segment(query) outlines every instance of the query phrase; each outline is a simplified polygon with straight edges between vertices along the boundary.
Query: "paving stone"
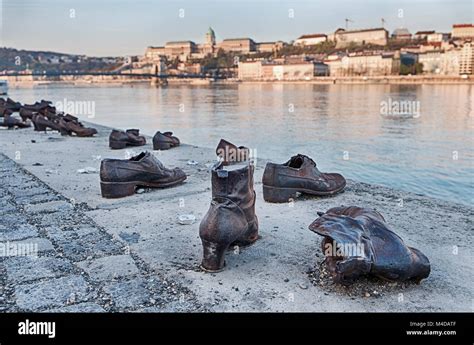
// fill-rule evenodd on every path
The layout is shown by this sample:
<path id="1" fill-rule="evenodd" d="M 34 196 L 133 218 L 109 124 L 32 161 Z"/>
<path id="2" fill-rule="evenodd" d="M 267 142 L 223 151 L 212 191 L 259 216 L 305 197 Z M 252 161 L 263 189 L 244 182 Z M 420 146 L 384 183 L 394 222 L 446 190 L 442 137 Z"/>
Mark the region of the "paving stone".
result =
<path id="1" fill-rule="evenodd" d="M 40 203 L 41 204 L 27 205 L 25 208 L 28 213 L 50 213 L 54 212 L 71 210 L 73 207 L 72 205 L 65 201 L 50 201 L 52 202 Z"/>
<path id="2" fill-rule="evenodd" d="M 110 295 L 115 304 L 116 307 L 121 309 L 130 308 L 136 307 L 144 304 L 150 301 L 151 295 L 145 287 L 145 282 L 139 278 L 128 281 L 116 282 L 107 283 L 103 288 L 103 291 L 109 295 Z"/>
<path id="3" fill-rule="evenodd" d="M 9 282 L 20 283 L 46 278 L 56 277 L 67 274 L 73 270 L 74 266 L 66 260 L 48 257 L 39 257 L 24 256 L 20 257 L 15 257 L 7 258 L 4 262 L 7 272 L 7 279 Z"/>
<path id="4" fill-rule="evenodd" d="M 97 228 L 89 226 L 83 226 L 76 231 L 66 228 L 54 227 L 50 227 L 46 229 L 48 235 L 57 245 L 63 252 L 65 256 L 75 262 L 84 260 L 88 257 L 98 257 L 107 255 L 122 254 L 123 252 L 121 244 L 115 242 L 108 236 Z"/>
<path id="5" fill-rule="evenodd" d="M 15 211 L 10 213 L 4 214 L 1 215 L 0 220 L 0 225 L 5 225 L 5 226 L 22 224 L 26 224 L 27 222 L 27 218 L 21 214 L 18 213 L 16 208 L 15 207 Z"/>
<path id="6" fill-rule="evenodd" d="M 18 241 L 13 241 L 9 243 L 22 244 L 32 245 L 36 246 L 37 251 L 39 254 L 42 253 L 55 250 L 54 249 L 54 247 L 52 243 L 48 239 L 39 237 L 33 237 L 35 238 L 30 238 Z"/>
<path id="7" fill-rule="evenodd" d="M 42 194 L 29 196 L 21 197 L 15 199 L 16 203 L 21 205 L 32 204 L 42 203 L 51 201 L 60 200 L 60 197 L 56 195 L 49 193 L 45 194 Z"/>
<path id="8" fill-rule="evenodd" d="M 35 255 L 49 251 L 53 251 L 54 247 L 51 242 L 45 238 L 35 237 L 17 241 L 0 242 L 0 256 L 14 256 L 22 255 L 22 253 L 25 253 L 25 249 L 29 254 Z M 8 255 L 7 251 L 7 247 L 11 249 L 8 251 L 11 255 Z M 14 253 L 16 249 L 17 254 Z"/>
<path id="9" fill-rule="evenodd" d="M 48 188 L 41 186 L 35 186 L 31 188 L 18 188 L 11 191 L 12 194 L 17 198 L 31 197 L 31 196 L 43 194 L 47 193 L 51 193 L 51 192 Z"/>
<path id="10" fill-rule="evenodd" d="M 0 242 L 20 240 L 31 237 L 37 237 L 38 233 L 37 228 L 29 224 L 21 224 L 14 226 L 6 226 L 0 224 Z"/>
<path id="11" fill-rule="evenodd" d="M 83 312 L 88 313 L 96 313 L 105 312 L 105 310 L 99 305 L 95 303 L 87 302 L 86 303 L 82 303 L 66 306 L 64 307 L 45 310 L 45 312 L 58 313 L 79 313 Z"/>
<path id="12" fill-rule="evenodd" d="M 2 178 L 2 183 L 6 186 L 7 186 L 10 192 L 11 192 L 19 188 L 28 188 L 33 187 L 38 185 L 38 182 L 31 178 L 24 178 L 17 174 L 18 175 L 10 176 Z"/>
<path id="13" fill-rule="evenodd" d="M 40 226 L 46 227 L 63 226 L 76 223 L 78 218 L 78 213 L 72 210 L 67 211 L 42 214 L 35 214 L 35 218 Z"/>
<path id="14" fill-rule="evenodd" d="M 48 307 L 61 307 L 72 303 L 85 302 L 97 295 L 92 291 L 83 277 L 76 275 L 47 280 L 40 282 L 20 285 L 15 288 L 15 292 L 17 299 L 17 304 L 20 310 L 29 311 L 36 311 Z"/>
<path id="15" fill-rule="evenodd" d="M 12 212 L 12 213 L 16 211 L 16 208 L 12 203 L 8 202 L 0 202 L 0 210 L 2 213 L 3 214 Z"/>
<path id="16" fill-rule="evenodd" d="M 110 280 L 114 278 L 124 277 L 134 275 L 140 273 L 132 258 L 128 255 L 117 255 L 115 256 L 109 256 L 97 259 L 87 260 L 77 263 L 77 265 L 88 273 L 92 280 L 97 281 L 101 281 Z"/>

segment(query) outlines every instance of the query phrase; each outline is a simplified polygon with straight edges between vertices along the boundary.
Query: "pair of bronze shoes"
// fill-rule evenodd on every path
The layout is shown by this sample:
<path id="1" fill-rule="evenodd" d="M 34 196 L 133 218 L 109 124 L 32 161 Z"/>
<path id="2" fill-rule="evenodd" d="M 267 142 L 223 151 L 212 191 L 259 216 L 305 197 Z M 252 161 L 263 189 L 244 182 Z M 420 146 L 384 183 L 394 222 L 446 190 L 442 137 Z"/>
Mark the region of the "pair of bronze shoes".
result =
<path id="1" fill-rule="evenodd" d="M 139 135 L 139 129 L 128 129 L 125 131 L 117 130 L 113 129 L 109 136 L 109 147 L 112 149 L 122 149 L 128 146 L 132 146 L 134 147 L 138 146 L 142 146 L 146 144 L 146 137 Z"/>
<path id="2" fill-rule="evenodd" d="M 155 134 L 152 141 L 153 141 L 153 149 L 156 150 L 167 150 L 176 147 L 180 145 L 180 140 L 175 136 L 173 136 L 173 133 L 168 131 L 169 132 L 161 132 L 159 131 L 155 133 Z"/>
<path id="3" fill-rule="evenodd" d="M 35 131 L 45 131 L 49 128 L 59 131 L 64 136 L 68 135 L 70 136 L 74 135 L 78 137 L 90 137 L 97 133 L 96 128 L 86 127 L 80 122 L 78 118 L 69 114 L 58 114 L 46 111 L 35 114 L 32 117 L 32 121 L 34 125 Z"/>
<path id="4" fill-rule="evenodd" d="M 211 173 L 212 195 L 211 205 L 200 225 L 200 236 L 203 247 L 203 258 L 201 264 L 203 270 L 211 272 L 219 272 L 225 267 L 225 251 L 235 246 L 247 246 L 254 243 L 259 237 L 258 232 L 258 219 L 255 213 L 256 194 L 254 188 L 254 167 L 250 150 L 243 146 L 237 146 L 221 138 L 215 152 L 219 158 L 219 162 L 214 166 Z M 316 168 L 316 164 L 307 156 L 297 155 L 288 162 L 280 165 L 271 163 L 267 164 L 264 175 L 264 195 L 265 201 L 282 202 L 287 201 L 301 191 L 319 195 L 334 194 L 343 189 L 345 185 L 345 180 L 340 174 L 323 174 Z M 271 186 L 265 185 L 267 182 L 272 182 Z M 271 188 L 271 194 L 265 189 Z M 336 184 L 334 180 L 342 181 Z"/>

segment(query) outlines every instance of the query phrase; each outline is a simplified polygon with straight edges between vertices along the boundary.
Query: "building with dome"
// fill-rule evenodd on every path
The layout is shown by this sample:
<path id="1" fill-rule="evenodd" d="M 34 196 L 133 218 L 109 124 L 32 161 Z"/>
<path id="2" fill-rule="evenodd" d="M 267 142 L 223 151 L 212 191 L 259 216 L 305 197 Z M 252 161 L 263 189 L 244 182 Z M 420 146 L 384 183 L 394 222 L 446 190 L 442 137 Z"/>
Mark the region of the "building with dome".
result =
<path id="1" fill-rule="evenodd" d="M 412 34 L 405 28 L 398 28 L 394 30 L 391 37 L 394 39 L 399 40 L 411 40 L 412 36 Z"/>

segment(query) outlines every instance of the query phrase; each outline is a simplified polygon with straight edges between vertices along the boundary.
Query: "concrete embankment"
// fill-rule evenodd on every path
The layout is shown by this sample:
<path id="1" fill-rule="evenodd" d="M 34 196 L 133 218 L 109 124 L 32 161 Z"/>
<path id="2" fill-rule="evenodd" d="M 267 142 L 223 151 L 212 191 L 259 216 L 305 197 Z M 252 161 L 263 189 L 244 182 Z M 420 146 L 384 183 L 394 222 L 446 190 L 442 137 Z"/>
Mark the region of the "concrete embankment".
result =
<path id="1" fill-rule="evenodd" d="M 364 76 L 340 77 L 316 77 L 306 80 L 247 80 L 229 79 L 215 80 L 211 78 L 172 78 L 160 79 L 160 83 L 155 79 L 148 77 L 125 75 L 118 75 L 112 76 L 108 75 L 98 76 L 84 76 L 0 76 L 1 79 L 8 80 L 11 87 L 32 87 L 40 85 L 57 84 L 65 84 L 78 85 L 87 84 L 114 85 L 128 85 L 140 83 L 146 83 L 157 86 L 164 84 L 180 84 L 199 85 L 222 84 L 251 83 L 311 84 L 410 84 L 414 85 L 431 84 L 474 84 L 474 79 L 472 76 L 434 76 L 429 75 L 409 76 L 372 76 L 368 77 Z"/>
<path id="2" fill-rule="evenodd" d="M 1 159 L 2 193 L 0 207 L 4 224 L 0 228 L 3 240 L 15 241 L 41 238 L 50 248 L 48 259 L 22 264 L 15 258 L 3 258 L 0 262 L 0 286 L 11 310 L 24 310 L 30 304 L 32 310 L 49 310 L 54 308 L 152 311 L 173 310 L 265 311 L 472 311 L 472 272 L 472 232 L 473 208 L 385 187 L 350 181 L 344 193 L 328 198 L 305 197 L 288 204 L 270 204 L 263 201 L 261 179 L 266 160 L 258 159 L 255 175 L 257 199 L 256 212 L 259 218 L 261 239 L 247 249 L 231 251 L 226 256 L 226 270 L 216 274 L 203 273 L 199 268 L 202 250 L 198 233 L 199 222 L 207 210 L 210 202 L 210 175 L 206 165 L 216 159 L 212 149 L 186 145 L 167 151 L 153 151 L 165 165 L 182 167 L 188 175 L 187 182 L 174 188 L 159 190 L 145 190 L 130 197 L 113 200 L 101 198 L 98 173 L 82 174 L 77 170 L 89 167 L 98 169 L 102 158 L 126 158 L 130 150 L 111 151 L 108 147 L 109 127 L 94 126 L 99 129 L 95 138 L 62 137 L 55 132 L 41 133 L 31 129 L 15 130 L 0 130 L 0 150 L 6 157 Z M 381 282 L 375 279 L 364 279 L 350 288 L 334 285 L 325 277 L 320 265 L 324 257 L 320 247 L 321 238 L 308 230 L 308 226 L 317 216 L 316 212 L 340 205 L 355 205 L 378 209 L 391 227 L 411 246 L 418 248 L 429 257 L 432 267 L 431 275 L 419 285 Z M 56 285 L 78 295 L 72 301 L 60 294 L 56 297 L 50 297 Z M 183 214 L 195 214 L 197 222 L 190 225 L 178 225 L 177 217 Z M 147 138 L 149 144 L 134 151 L 152 150 L 151 138 Z M 49 262 L 63 258 L 68 263 Z M 84 219 L 88 226 L 82 226 L 78 219 Z M 190 160 L 198 161 L 197 165 L 186 164 Z M 21 218 L 16 224 L 15 216 L 17 211 Z M 32 188 L 45 189 L 36 193 Z M 64 278 L 63 271 L 69 272 Z"/>

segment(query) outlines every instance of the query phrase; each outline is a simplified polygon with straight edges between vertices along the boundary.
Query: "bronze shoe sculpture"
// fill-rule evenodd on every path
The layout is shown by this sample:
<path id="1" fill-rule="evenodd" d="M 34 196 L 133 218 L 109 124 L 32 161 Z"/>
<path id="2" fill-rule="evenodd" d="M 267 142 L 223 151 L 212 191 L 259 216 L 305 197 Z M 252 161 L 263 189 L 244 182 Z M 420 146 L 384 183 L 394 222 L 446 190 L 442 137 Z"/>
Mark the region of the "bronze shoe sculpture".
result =
<path id="1" fill-rule="evenodd" d="M 109 136 L 109 147 L 112 149 L 122 149 L 128 146 L 142 146 L 146 144 L 146 140 L 144 136 L 139 136 L 139 129 L 129 129 L 126 132 L 113 129 Z"/>
<path id="2" fill-rule="evenodd" d="M 216 148 L 216 154 L 223 163 L 223 165 L 229 165 L 235 163 L 246 161 L 250 159 L 250 153 L 249 149 L 243 146 L 238 147 L 226 140 L 221 139 Z"/>
<path id="3" fill-rule="evenodd" d="M 172 132 L 164 132 L 162 133 L 159 131 L 154 135 L 153 140 L 153 149 L 156 150 L 167 150 L 171 148 L 176 147 L 180 145 L 180 141 L 175 135 L 174 137 Z"/>
<path id="4" fill-rule="evenodd" d="M 137 187 L 142 187 L 165 188 L 174 186 L 186 180 L 186 174 L 180 168 L 168 169 L 150 152 L 143 152 L 138 155 L 125 160 L 117 159 L 106 159 L 102 160 L 100 168 L 100 177 L 101 193 L 104 198 L 118 198 L 133 195 Z"/>
<path id="5" fill-rule="evenodd" d="M 45 131 L 48 129 L 46 128 L 51 128 L 53 130 L 59 131 L 61 130 L 58 123 L 55 121 L 43 116 L 44 115 L 38 114 L 34 114 L 32 118 L 32 121 L 34 126 L 34 130 L 37 131 Z"/>
<path id="6" fill-rule="evenodd" d="M 7 112 L 0 120 L 0 126 L 10 128 L 8 129 L 19 128 L 26 128 L 31 127 L 31 123 L 28 121 L 25 122 L 11 115 L 11 112 Z"/>
<path id="7" fill-rule="evenodd" d="M 298 193 L 301 193 L 322 196 L 332 195 L 343 190 L 346 185 L 346 181 L 344 177 L 337 173 L 323 173 L 318 170 L 315 162 L 307 156 L 298 154 L 283 164 L 267 163 L 264 172 L 262 180 L 263 184 L 263 196 L 265 201 L 270 202 L 279 203 L 286 202 L 297 197 Z"/>
<path id="8" fill-rule="evenodd" d="M 70 135 L 74 134 L 79 137 L 90 137 L 97 133 L 97 130 L 94 128 L 85 127 L 81 122 L 79 122 L 77 118 L 71 115 L 65 115 L 63 116 L 59 116 L 58 126 L 62 135 Z"/>
<path id="9" fill-rule="evenodd" d="M 19 112 L 19 114 L 23 121 L 26 121 L 28 119 L 32 120 L 33 116 L 37 113 L 33 111 L 22 107 Z"/>
<path id="10" fill-rule="evenodd" d="M 232 170 L 226 170 L 221 162 L 212 168 L 212 199 L 210 207 L 200 224 L 199 233 L 202 242 L 203 250 L 202 269 L 209 272 L 219 272 L 225 267 L 225 253 L 229 247 L 238 246 L 244 247 L 253 244 L 258 238 L 258 220 L 255 214 L 255 193 L 253 185 L 254 166 L 246 163 L 242 167 L 238 166 Z"/>
<path id="11" fill-rule="evenodd" d="M 11 99 L 12 98 L 7 98 L 7 100 L 5 100 L 2 98 L 0 98 L 0 108 L 8 109 L 12 111 L 13 112 L 19 112 L 22 106 L 20 102 L 16 102 Z"/>
<path id="12" fill-rule="evenodd" d="M 353 283 L 357 278 L 363 275 L 372 275 L 390 281 L 400 281 L 413 280 L 419 282 L 430 274 L 430 263 L 427 257 L 417 249 L 406 246 L 402 239 L 388 227 L 383 217 L 378 211 L 352 206 L 350 207 L 337 207 L 329 209 L 326 213 L 317 213 L 321 216 L 309 226 L 310 230 L 324 237 L 321 244 L 325 257 L 325 263 L 334 281 L 346 285 Z"/>

